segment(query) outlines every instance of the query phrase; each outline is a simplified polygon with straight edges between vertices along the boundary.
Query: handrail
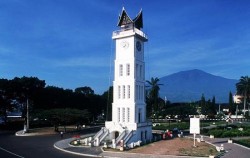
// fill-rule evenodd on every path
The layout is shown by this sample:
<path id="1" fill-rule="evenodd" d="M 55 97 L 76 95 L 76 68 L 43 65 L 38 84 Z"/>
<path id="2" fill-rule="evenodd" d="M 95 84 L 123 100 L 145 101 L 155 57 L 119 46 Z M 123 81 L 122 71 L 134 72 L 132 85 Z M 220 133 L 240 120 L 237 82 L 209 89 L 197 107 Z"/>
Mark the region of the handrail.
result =
<path id="1" fill-rule="evenodd" d="M 113 36 L 116 36 L 122 34 L 120 33 L 130 32 L 135 33 L 147 39 L 147 35 L 140 30 L 136 28 L 127 28 L 129 29 L 124 29 L 113 31 Z"/>
<path id="2" fill-rule="evenodd" d="M 99 141 L 101 142 L 109 133 L 109 130 L 106 130 L 104 134 L 100 137 Z"/>
<path id="3" fill-rule="evenodd" d="M 124 144 L 126 144 L 132 136 L 133 134 L 133 130 L 131 130 L 126 136 L 124 139 Z"/>
<path id="4" fill-rule="evenodd" d="M 118 144 L 121 139 L 126 135 L 126 130 L 124 130 L 116 139 L 116 144 Z"/>
<path id="5" fill-rule="evenodd" d="M 103 126 L 100 131 L 94 136 L 94 140 L 103 134 L 105 129 L 104 128 Z"/>

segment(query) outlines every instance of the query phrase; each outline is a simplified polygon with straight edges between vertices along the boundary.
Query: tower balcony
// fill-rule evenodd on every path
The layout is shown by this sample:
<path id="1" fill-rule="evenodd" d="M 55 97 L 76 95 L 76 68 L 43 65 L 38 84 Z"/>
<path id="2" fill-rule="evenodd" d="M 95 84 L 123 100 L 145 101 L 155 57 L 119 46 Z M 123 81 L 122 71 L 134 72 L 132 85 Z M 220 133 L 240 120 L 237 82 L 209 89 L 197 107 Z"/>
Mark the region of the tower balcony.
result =
<path id="1" fill-rule="evenodd" d="M 134 27 L 130 27 L 126 28 L 121 28 L 120 30 L 114 31 L 112 35 L 112 39 L 116 39 L 121 38 L 128 36 L 132 36 L 136 35 L 140 37 L 142 40 L 147 41 L 148 39 L 146 34 L 140 30 Z"/>

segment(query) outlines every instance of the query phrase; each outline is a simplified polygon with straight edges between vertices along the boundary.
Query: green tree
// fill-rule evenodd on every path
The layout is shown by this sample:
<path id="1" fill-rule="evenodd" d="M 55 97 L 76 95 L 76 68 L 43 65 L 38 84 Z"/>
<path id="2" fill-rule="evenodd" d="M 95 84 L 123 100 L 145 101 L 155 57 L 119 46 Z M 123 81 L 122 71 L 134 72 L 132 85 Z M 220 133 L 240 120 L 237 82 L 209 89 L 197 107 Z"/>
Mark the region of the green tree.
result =
<path id="1" fill-rule="evenodd" d="M 148 83 L 150 87 L 148 95 L 148 104 L 150 104 L 146 106 L 150 107 L 146 109 L 149 110 L 153 109 L 151 110 L 153 111 L 148 113 L 148 114 L 152 114 L 152 112 L 156 114 L 156 117 L 158 117 L 159 109 L 158 110 L 159 104 L 159 92 L 160 88 L 159 86 L 164 84 L 159 84 L 158 82 L 160 81 L 158 77 L 154 78 L 152 77 L 150 81 L 147 80 L 146 82 Z"/>
<path id="2" fill-rule="evenodd" d="M 38 118 L 41 120 L 47 120 L 55 127 L 55 131 L 57 131 L 59 125 L 63 125 L 65 127 L 66 125 L 75 124 L 84 124 L 89 122 L 90 114 L 88 111 L 89 110 L 82 110 L 67 108 L 63 109 L 59 109 L 41 110 L 37 110 L 37 112 L 32 114 L 34 118 Z"/>
<path id="3" fill-rule="evenodd" d="M 109 90 L 105 91 L 102 96 L 103 100 L 105 100 L 104 106 L 105 104 L 106 106 L 106 110 L 103 111 L 106 111 L 106 119 L 107 121 L 111 121 L 112 119 L 112 110 L 113 94 L 113 86 L 111 86 L 110 85 Z"/>
<path id="4" fill-rule="evenodd" d="M 216 113 L 216 110 L 215 97 L 213 97 L 212 102 L 210 99 L 206 102 L 207 112 L 209 118 L 214 118 Z"/>
<path id="5" fill-rule="evenodd" d="M 204 94 L 202 94 L 200 102 L 201 112 L 201 114 L 206 115 L 207 115 L 208 110 L 205 98 Z"/>
<path id="6" fill-rule="evenodd" d="M 2 116 L 6 118 L 7 118 L 7 114 L 6 112 L 7 110 L 11 111 L 12 107 L 10 103 L 11 100 L 9 99 L 11 98 L 9 94 L 8 87 L 9 87 L 9 83 L 7 79 L 0 79 L 0 117 Z"/>
<path id="7" fill-rule="evenodd" d="M 237 92 L 238 94 L 243 96 L 244 104 L 243 102 L 244 106 L 244 111 L 243 113 L 245 117 L 246 108 L 246 104 L 248 96 L 249 98 L 250 92 L 250 78 L 247 76 L 241 76 L 241 77 L 238 83 L 236 83 Z"/>
<path id="8" fill-rule="evenodd" d="M 231 90 L 229 93 L 229 111 L 233 114 L 235 114 L 236 107 L 233 101 L 233 96 Z"/>
<path id="9" fill-rule="evenodd" d="M 94 95 L 94 89 L 93 91 L 90 87 L 86 86 L 84 87 L 79 87 L 75 89 L 75 93 L 78 93 L 83 94 L 87 96 L 92 95 Z"/>

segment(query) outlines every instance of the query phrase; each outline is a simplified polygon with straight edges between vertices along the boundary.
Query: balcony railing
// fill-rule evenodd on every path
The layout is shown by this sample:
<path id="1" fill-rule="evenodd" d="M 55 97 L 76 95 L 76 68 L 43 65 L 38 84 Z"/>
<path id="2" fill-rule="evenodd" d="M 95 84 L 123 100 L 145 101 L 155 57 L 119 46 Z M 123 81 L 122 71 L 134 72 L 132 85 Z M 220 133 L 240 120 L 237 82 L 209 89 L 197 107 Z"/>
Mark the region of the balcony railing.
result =
<path id="1" fill-rule="evenodd" d="M 130 33 L 133 34 L 131 33 L 135 33 L 147 39 L 147 35 L 140 30 L 136 28 L 132 27 L 133 28 L 128 27 L 130 28 L 123 28 L 120 30 L 118 30 L 113 32 L 113 37 L 116 36 L 122 35 Z"/>

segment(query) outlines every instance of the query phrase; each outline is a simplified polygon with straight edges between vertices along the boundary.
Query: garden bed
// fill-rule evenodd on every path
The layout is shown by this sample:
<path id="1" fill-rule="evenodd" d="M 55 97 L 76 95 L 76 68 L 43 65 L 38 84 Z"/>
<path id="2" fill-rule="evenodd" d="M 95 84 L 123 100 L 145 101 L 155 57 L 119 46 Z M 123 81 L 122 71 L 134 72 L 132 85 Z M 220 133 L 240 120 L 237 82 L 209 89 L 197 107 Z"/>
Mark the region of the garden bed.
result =
<path id="1" fill-rule="evenodd" d="M 219 154 L 214 146 L 211 145 L 204 142 L 197 143 L 196 146 L 198 147 L 193 147 L 193 141 L 192 139 L 184 138 L 174 138 L 176 139 L 164 140 L 163 140 L 145 145 L 140 147 L 135 148 L 128 151 L 126 152 L 135 153 L 151 154 L 158 155 L 169 155 L 188 156 L 202 156 L 206 157 L 210 155 L 214 155 L 214 156 Z"/>

